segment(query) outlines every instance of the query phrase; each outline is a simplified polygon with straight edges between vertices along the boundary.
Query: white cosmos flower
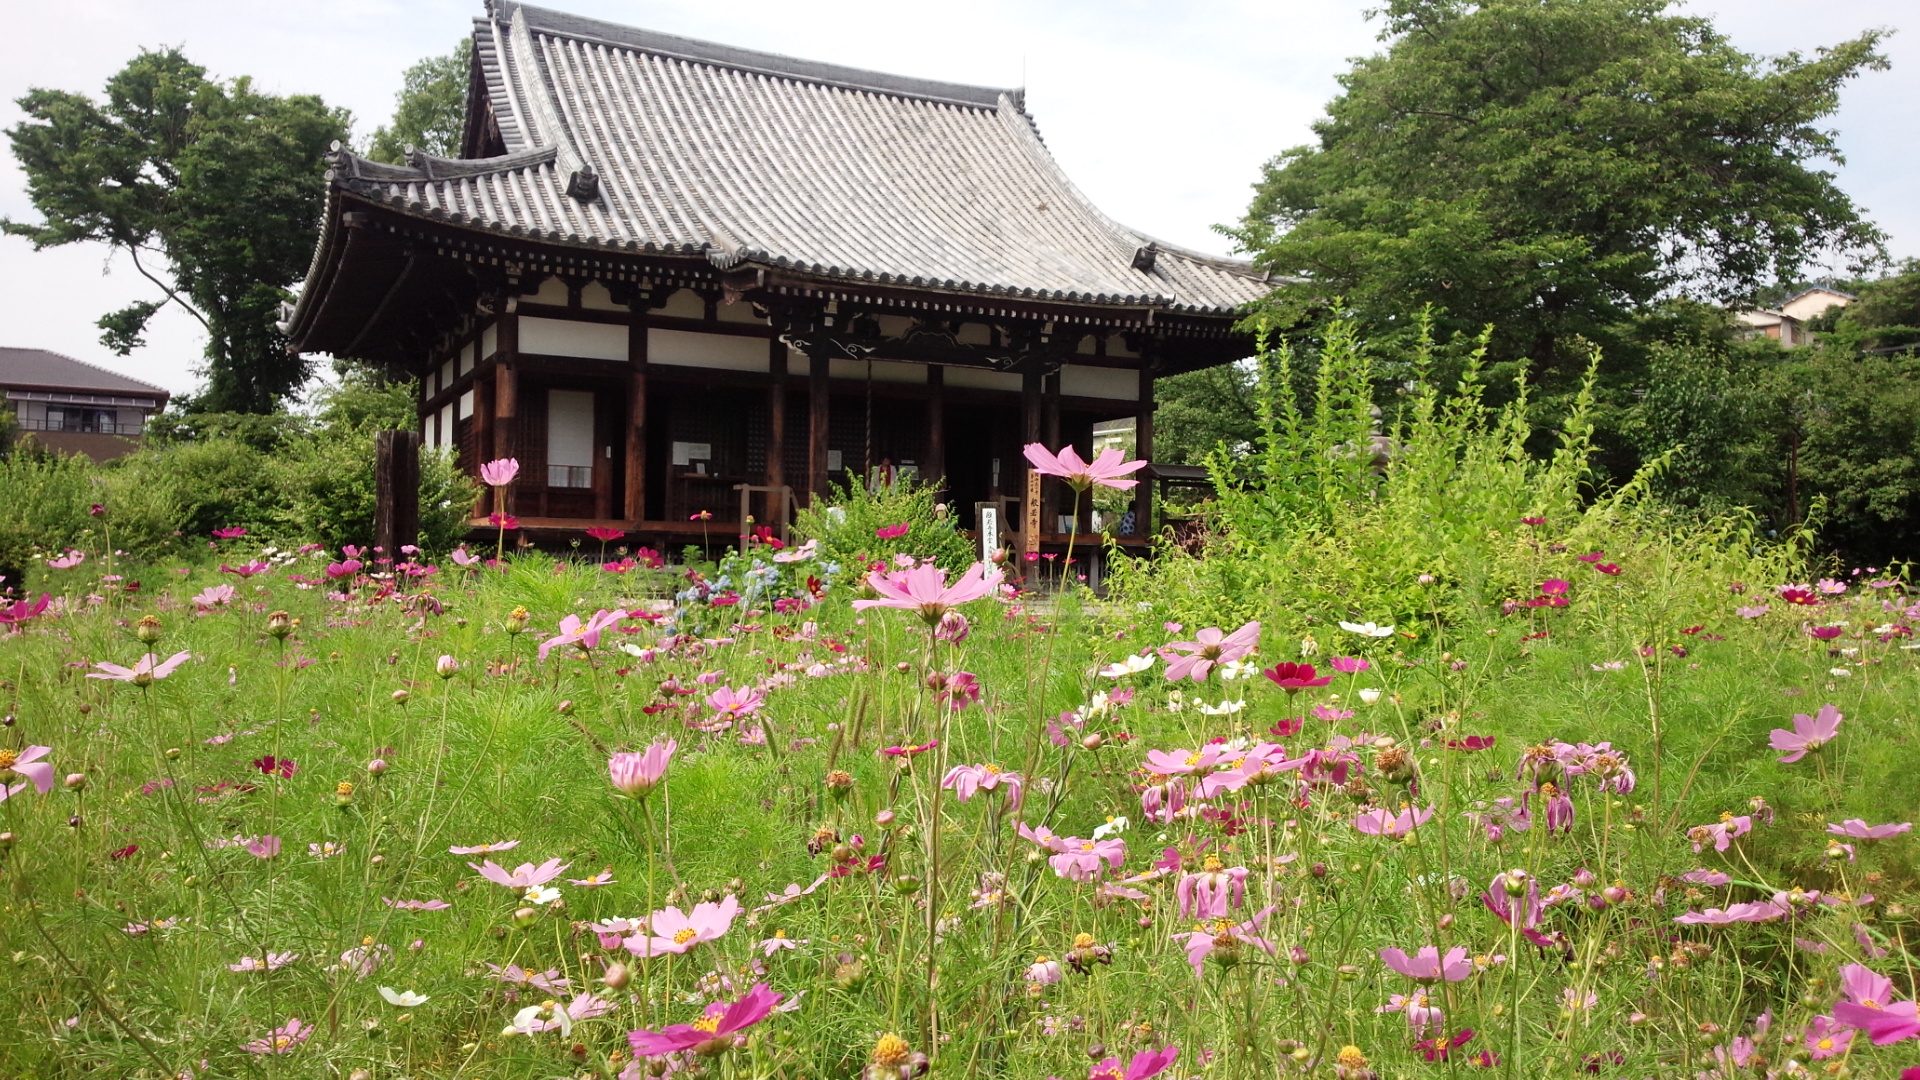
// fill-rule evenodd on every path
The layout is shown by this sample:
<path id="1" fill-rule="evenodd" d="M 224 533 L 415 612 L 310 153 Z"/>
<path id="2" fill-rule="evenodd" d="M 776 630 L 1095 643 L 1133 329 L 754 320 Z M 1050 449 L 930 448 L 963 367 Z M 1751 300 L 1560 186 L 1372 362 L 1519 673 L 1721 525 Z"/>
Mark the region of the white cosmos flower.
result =
<path id="1" fill-rule="evenodd" d="M 1394 633 L 1395 627 L 1391 624 L 1382 626 L 1373 622 L 1357 623 L 1342 621 L 1338 624 L 1342 629 L 1355 634 L 1375 638 L 1382 638 L 1390 636 Z"/>
<path id="2" fill-rule="evenodd" d="M 1829 674 L 1834 677 L 1850 677 L 1852 673 L 1849 669 L 1840 667 L 1830 668 Z"/>
<path id="3" fill-rule="evenodd" d="M 399 1007 L 408 1008 L 420 1006 L 430 1000 L 429 996 L 416 993 L 410 990 L 406 991 L 397 991 L 390 987 L 382 986 L 378 988 L 379 994 L 389 1003 Z"/>
<path id="4" fill-rule="evenodd" d="M 1229 681 L 1248 678 L 1260 670 L 1257 663 L 1236 660 L 1227 662 L 1216 669 L 1223 681 Z"/>
<path id="5" fill-rule="evenodd" d="M 1131 826 L 1128 818 L 1124 816 L 1116 816 L 1108 819 L 1106 823 L 1096 828 L 1092 834 L 1092 839 L 1099 840 L 1124 832 Z"/>
<path id="6" fill-rule="evenodd" d="M 562 897 L 559 889 L 548 886 L 535 886 L 525 889 L 524 898 L 529 903 L 542 906 L 552 903 Z"/>
<path id="7" fill-rule="evenodd" d="M 1363 688 L 1358 691 L 1358 695 L 1363 702 L 1367 704 L 1372 704 L 1377 702 L 1382 695 L 1382 691 L 1378 688 Z"/>
<path id="8" fill-rule="evenodd" d="M 1144 671 L 1152 667 L 1157 657 L 1150 653 L 1146 655 L 1132 655 L 1100 669 L 1098 674 L 1110 678 L 1119 678 Z"/>
<path id="9" fill-rule="evenodd" d="M 1212 716 L 1236 714 L 1244 708 L 1245 700 L 1224 700 L 1216 706 L 1202 703 L 1197 707 L 1202 714 Z"/>
<path id="10" fill-rule="evenodd" d="M 557 1022 L 562 1038 L 570 1038 L 572 1018 L 567 1011 L 556 1002 L 550 1000 L 540 1004 L 526 1007 L 518 1011 L 509 1025 L 501 1031 L 503 1036 L 522 1035 L 532 1035 L 536 1032 L 535 1024 L 545 1022 Z"/>

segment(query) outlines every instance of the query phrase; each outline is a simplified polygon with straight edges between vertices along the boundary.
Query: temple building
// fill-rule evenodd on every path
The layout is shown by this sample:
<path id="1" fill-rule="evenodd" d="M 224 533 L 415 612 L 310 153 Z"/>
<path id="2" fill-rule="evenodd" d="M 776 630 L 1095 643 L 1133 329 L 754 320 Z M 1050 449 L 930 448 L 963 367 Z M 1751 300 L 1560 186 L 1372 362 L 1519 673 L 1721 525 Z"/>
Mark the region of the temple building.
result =
<path id="1" fill-rule="evenodd" d="M 1034 544 L 1064 542 L 1072 495 L 1050 481 L 1030 519 L 1023 443 L 1091 449 L 1095 424 L 1131 417 L 1140 456 L 1150 457 L 1155 378 L 1244 358 L 1253 344 L 1234 329 L 1237 311 L 1269 288 L 1252 266 L 1163 244 L 1106 218 L 1060 171 L 1024 108 L 1022 92 L 901 77 L 711 44 L 498 0 L 475 23 L 466 123 L 460 158 L 411 154 L 406 165 L 379 164 L 335 147 L 325 221 L 309 277 L 282 325 L 297 349 L 383 364 L 421 378 L 419 413 L 425 446 L 455 449 L 468 472 L 490 458 L 517 457 L 521 479 L 477 512 L 508 511 L 532 531 L 612 525 L 653 543 L 735 531 L 743 509 L 764 524 L 833 485 L 910 477 L 938 483 L 967 528 L 982 507 L 998 507 L 1003 537 L 1041 521 Z M 1137 539 L 1151 519 L 1151 481 L 1124 520 Z"/>

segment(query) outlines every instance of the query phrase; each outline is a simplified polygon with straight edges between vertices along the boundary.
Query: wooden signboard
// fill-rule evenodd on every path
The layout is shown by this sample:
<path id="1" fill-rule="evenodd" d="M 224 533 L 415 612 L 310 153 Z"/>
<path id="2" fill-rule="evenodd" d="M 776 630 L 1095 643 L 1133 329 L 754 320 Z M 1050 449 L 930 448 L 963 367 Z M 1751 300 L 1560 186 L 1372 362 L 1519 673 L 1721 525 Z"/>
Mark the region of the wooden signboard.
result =
<path id="1" fill-rule="evenodd" d="M 1024 513 L 1025 521 L 1022 536 L 1023 553 L 1037 553 L 1039 546 L 1041 523 L 1041 474 L 1036 470 L 1029 469 L 1027 479 L 1027 487 Z"/>
<path id="2" fill-rule="evenodd" d="M 999 508 L 983 505 L 977 508 L 981 554 L 981 561 L 991 563 L 998 549 L 1000 537 L 999 526 Z"/>

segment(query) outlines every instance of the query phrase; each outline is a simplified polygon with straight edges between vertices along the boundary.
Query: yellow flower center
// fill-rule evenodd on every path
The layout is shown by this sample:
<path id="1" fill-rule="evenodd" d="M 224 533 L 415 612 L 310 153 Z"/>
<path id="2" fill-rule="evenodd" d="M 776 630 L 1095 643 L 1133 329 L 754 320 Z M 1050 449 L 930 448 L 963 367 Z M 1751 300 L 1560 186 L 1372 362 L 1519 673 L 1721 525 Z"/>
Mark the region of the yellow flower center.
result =
<path id="1" fill-rule="evenodd" d="M 994 764 L 987 764 L 983 766 L 984 771 L 991 775 L 999 775 L 1002 771 L 1000 767 Z"/>
<path id="2" fill-rule="evenodd" d="M 1347 1045 L 1341 1048 L 1336 1057 L 1337 1064 L 1346 1069 L 1357 1069 L 1364 1068 L 1367 1064 L 1367 1059 L 1357 1046 Z"/>
<path id="3" fill-rule="evenodd" d="M 1083 949 L 1093 947 L 1096 943 L 1096 939 L 1092 934 L 1083 932 L 1076 935 L 1073 942 L 1074 948 L 1079 949 Z"/>
<path id="4" fill-rule="evenodd" d="M 1224 865 L 1220 859 L 1214 855 L 1210 854 L 1205 857 L 1203 865 L 1204 871 L 1208 873 L 1217 873 L 1224 869 Z"/>
<path id="5" fill-rule="evenodd" d="M 1036 958 L 1036 964 L 1044 964 L 1050 962 L 1049 958 L 1043 955 Z"/>
<path id="6" fill-rule="evenodd" d="M 1819 1040 L 1817 1048 L 1824 1051 L 1832 1050 L 1834 1047 L 1834 1040 L 1830 1037 Z"/>
<path id="7" fill-rule="evenodd" d="M 685 928 L 673 934 L 673 939 L 676 944 L 684 944 L 692 940 L 698 936 L 697 931 L 691 928 Z"/>
<path id="8" fill-rule="evenodd" d="M 906 1063 L 910 1055 L 910 1047 L 906 1041 L 895 1033 L 887 1033 L 882 1035 L 876 1043 L 872 1055 L 873 1064 L 896 1067 Z"/>
<path id="9" fill-rule="evenodd" d="M 1185 760 L 1185 764 L 1189 766 L 1197 765 L 1201 759 L 1201 755 L 1197 752 L 1188 754 Z"/>
<path id="10" fill-rule="evenodd" d="M 342 781 L 337 786 L 336 790 L 338 795 L 351 795 L 354 790 L 354 786 L 352 782 L 348 781 Z"/>
<path id="11" fill-rule="evenodd" d="M 18 760 L 18 753 L 10 749 L 0 749 L 0 771 L 10 770 Z"/>
<path id="12" fill-rule="evenodd" d="M 371 946 L 375 943 L 375 939 L 371 935 L 363 937 L 362 946 Z"/>
<path id="13" fill-rule="evenodd" d="M 689 1027 L 707 1033 L 714 1033 L 723 1014 L 714 1014 L 712 1015 L 704 1015 L 690 1022 Z"/>
<path id="14" fill-rule="evenodd" d="M 788 937 L 787 933 L 782 929 L 778 929 L 774 931 L 773 936 L 776 939 L 784 940 Z"/>
<path id="15" fill-rule="evenodd" d="M 275 1036 L 274 1045 L 276 1050 L 284 1050 L 290 1046 L 291 1042 L 291 1038 L 285 1035 Z"/>
<path id="16" fill-rule="evenodd" d="M 1731 812 L 1723 811 L 1720 816 L 1720 820 L 1723 822 L 1728 822 L 1732 820 L 1734 816 Z"/>
<path id="17" fill-rule="evenodd" d="M 1081 847 L 1083 851 L 1092 851 L 1095 846 L 1094 842 L 1090 841 L 1083 841 Z"/>

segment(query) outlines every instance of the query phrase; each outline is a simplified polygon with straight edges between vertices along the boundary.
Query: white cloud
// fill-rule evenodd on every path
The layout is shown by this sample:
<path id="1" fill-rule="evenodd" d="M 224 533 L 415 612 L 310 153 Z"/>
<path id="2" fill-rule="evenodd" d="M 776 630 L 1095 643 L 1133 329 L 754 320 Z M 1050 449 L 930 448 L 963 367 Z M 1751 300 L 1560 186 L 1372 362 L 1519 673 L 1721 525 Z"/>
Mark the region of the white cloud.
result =
<path id="1" fill-rule="evenodd" d="M 1263 160 L 1307 138 L 1348 59 L 1378 47 L 1362 12 L 1374 3 L 1122 0 L 995 0 L 934 4 L 873 0 L 739 0 L 722 6 L 705 0 L 548 0 L 548 4 L 587 15 L 751 48 L 932 78 L 1028 88 L 1028 106 L 1067 173 L 1113 217 L 1171 242 L 1218 252 L 1227 245 L 1210 227 L 1238 218 Z M 450 50 L 482 7 L 476 0 L 340 0 L 332 5 L 132 0 L 84 0 L 37 4 L 6 3 L 6 32 L 0 42 L 0 126 L 22 119 L 11 101 L 36 85 L 98 94 L 105 79 L 140 48 L 176 44 L 218 76 L 249 75 L 269 91 L 316 93 L 353 111 L 361 138 L 389 115 L 402 70 L 420 57 Z M 122 360 L 98 346 L 97 316 L 153 292 L 124 264 L 103 279 L 104 251 L 77 248 L 35 253 L 19 238 L 0 238 L 0 343 L 52 348 L 181 390 L 192 389 L 202 347 L 196 322 L 175 312 L 157 318 L 146 348 Z M 1893 236 L 1896 254 L 1920 254 L 1920 213 L 1911 200 L 1910 148 L 1920 143 L 1920 121 L 1906 104 L 1920 96 L 1920 44 L 1895 37 L 1893 72 L 1869 74 L 1848 89 L 1836 121 L 1849 162 L 1840 179 Z M 1810 19 L 1806 5 L 1782 0 L 1721 0 L 1697 5 L 1747 49 L 1776 52 L 1834 42 L 1906 12 L 1895 0 L 1830 0 Z M 0 215 L 34 218 L 11 154 L 0 154 Z"/>

